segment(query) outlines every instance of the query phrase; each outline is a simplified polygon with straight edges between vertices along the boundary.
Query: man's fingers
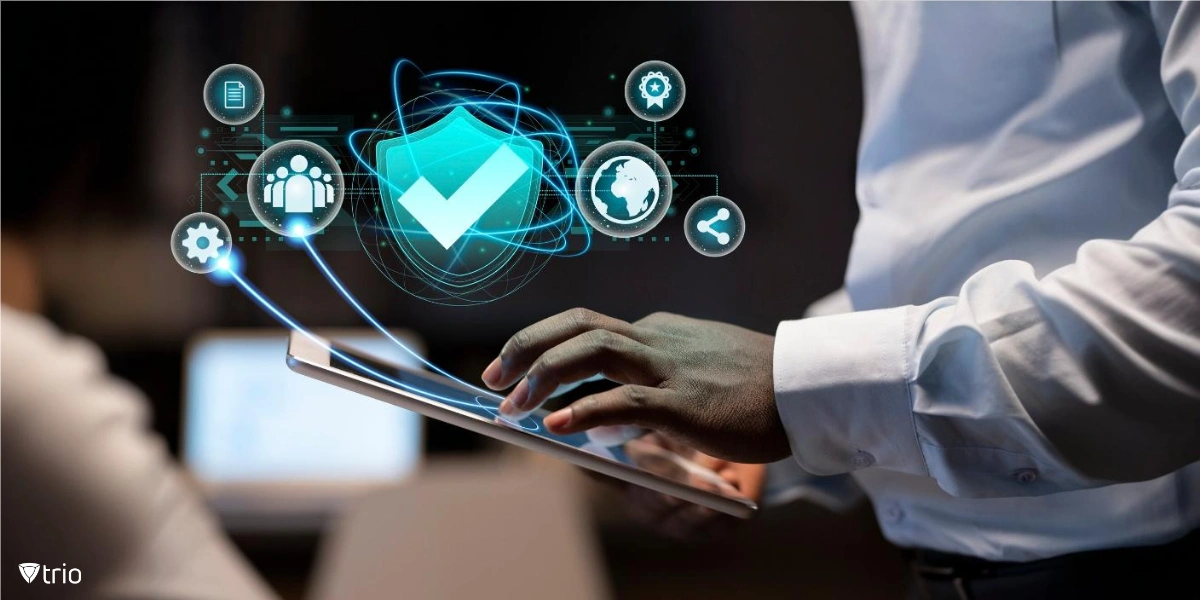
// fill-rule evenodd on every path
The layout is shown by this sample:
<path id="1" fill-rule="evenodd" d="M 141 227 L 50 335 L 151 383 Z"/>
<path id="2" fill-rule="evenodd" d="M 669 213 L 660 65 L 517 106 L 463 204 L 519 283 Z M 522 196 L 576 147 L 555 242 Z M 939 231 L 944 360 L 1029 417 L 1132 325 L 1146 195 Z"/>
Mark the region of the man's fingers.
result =
<path id="1" fill-rule="evenodd" d="M 603 329 L 597 329 L 581 334 L 547 350 L 532 364 L 524 381 L 519 384 L 507 398 L 501 410 L 508 413 L 523 412 L 535 409 L 562 384 L 585 380 L 598 373 L 617 383 L 648 385 L 655 385 L 662 381 L 665 358 L 649 347 L 619 334 Z"/>
<path id="2" fill-rule="evenodd" d="M 700 452 L 696 451 L 689 458 L 697 464 L 717 473 L 720 473 L 732 464 L 728 461 L 716 458 Z"/>
<path id="3" fill-rule="evenodd" d="M 767 471 L 766 465 L 739 465 L 735 463 L 731 463 L 720 472 L 723 478 L 731 482 L 748 498 L 757 499 L 761 497 L 766 483 Z"/>
<path id="4" fill-rule="evenodd" d="M 551 348 L 579 335 L 592 330 L 606 330 L 627 336 L 633 328 L 629 323 L 585 309 L 573 309 L 538 322 L 518 332 L 505 344 L 499 356 L 483 373 L 484 383 L 493 389 L 501 389 L 510 385 L 523 375 L 539 356 Z"/>
<path id="5" fill-rule="evenodd" d="M 654 429 L 672 426 L 669 408 L 672 404 L 669 400 L 670 392 L 659 388 L 637 385 L 627 385 L 580 399 L 569 406 L 547 416 L 543 422 L 552 433 L 559 434 L 575 433 L 599 426 L 622 425 L 633 425 Z"/>

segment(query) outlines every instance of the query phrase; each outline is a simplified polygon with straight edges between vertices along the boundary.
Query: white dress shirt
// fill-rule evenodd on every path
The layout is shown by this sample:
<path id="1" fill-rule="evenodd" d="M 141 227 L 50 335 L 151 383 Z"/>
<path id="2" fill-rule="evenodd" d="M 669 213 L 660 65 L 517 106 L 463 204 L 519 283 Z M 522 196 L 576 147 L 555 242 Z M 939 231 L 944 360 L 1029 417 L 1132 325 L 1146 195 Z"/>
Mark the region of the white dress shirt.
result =
<path id="1" fill-rule="evenodd" d="M 140 598 L 204 600 L 263 600 L 275 596 L 235 550 L 195 490 L 190 486 L 168 454 L 161 439 L 147 431 L 148 414 L 143 396 L 134 388 L 108 374 L 101 351 L 85 340 L 64 335 L 45 319 L 4 306 L 0 308 L 2 396 L 4 498 L 2 551 L 10 595 L 25 598 Z M 45 584 L 45 576 L 28 584 L 17 577 L 16 565 L 27 562 L 79 570 L 79 584 Z"/>
<path id="2" fill-rule="evenodd" d="M 1021 561 L 1098 548 L 1165 543 L 1200 525 L 1200 372 L 1200 6 L 1169 3 L 854 3 L 863 59 L 866 113 L 860 146 L 857 189 L 861 213 L 845 281 L 854 313 L 783 322 L 777 332 L 774 363 L 777 402 L 798 464 L 815 476 L 851 473 L 874 502 L 885 535 L 895 543 L 1000 560 Z"/>

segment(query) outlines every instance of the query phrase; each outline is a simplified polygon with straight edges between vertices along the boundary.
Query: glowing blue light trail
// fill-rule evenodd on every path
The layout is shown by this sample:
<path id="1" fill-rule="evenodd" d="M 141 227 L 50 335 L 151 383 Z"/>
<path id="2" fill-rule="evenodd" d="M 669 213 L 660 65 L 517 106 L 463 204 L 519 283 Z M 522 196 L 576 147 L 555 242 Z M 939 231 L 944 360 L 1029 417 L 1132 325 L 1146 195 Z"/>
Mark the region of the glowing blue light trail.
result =
<path id="1" fill-rule="evenodd" d="M 282 325 L 305 336 L 341 360 L 362 372 L 398 388 L 421 396 L 431 398 L 452 405 L 473 409 L 482 406 L 476 398 L 471 402 L 465 402 L 461 400 L 436 394 L 410 385 L 369 367 L 343 352 L 329 345 L 326 341 L 307 330 L 288 314 L 279 308 L 248 281 L 234 268 L 221 269 L 221 278 L 227 278 L 235 283 L 242 292 Z M 537 431 L 540 427 L 534 420 L 525 419 L 518 425 L 505 420 L 506 424 L 518 426 L 531 431 Z"/>

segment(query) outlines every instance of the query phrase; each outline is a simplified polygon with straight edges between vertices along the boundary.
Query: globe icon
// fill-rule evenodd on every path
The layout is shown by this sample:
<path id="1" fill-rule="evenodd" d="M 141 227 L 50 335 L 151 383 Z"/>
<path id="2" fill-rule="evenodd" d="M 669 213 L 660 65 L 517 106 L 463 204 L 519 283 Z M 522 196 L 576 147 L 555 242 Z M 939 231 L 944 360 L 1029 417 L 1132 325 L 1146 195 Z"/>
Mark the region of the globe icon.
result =
<path id="1" fill-rule="evenodd" d="M 606 161 L 596 170 L 591 187 L 591 198 L 596 209 L 607 219 L 616 223 L 627 224 L 640 221 L 650 214 L 658 202 L 660 194 L 659 176 L 650 165 L 638 158 L 631 156 L 617 156 Z"/>

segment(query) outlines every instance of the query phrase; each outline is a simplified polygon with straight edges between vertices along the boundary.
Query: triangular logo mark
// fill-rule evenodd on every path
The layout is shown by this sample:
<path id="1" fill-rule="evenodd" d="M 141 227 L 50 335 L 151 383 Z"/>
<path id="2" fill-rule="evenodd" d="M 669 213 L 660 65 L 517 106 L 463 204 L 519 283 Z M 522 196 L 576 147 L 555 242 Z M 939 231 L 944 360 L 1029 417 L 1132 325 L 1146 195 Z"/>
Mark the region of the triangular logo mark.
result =
<path id="1" fill-rule="evenodd" d="M 27 583 L 31 583 L 34 578 L 36 577 L 41 567 L 40 563 L 20 563 L 19 568 L 23 577 Z"/>

